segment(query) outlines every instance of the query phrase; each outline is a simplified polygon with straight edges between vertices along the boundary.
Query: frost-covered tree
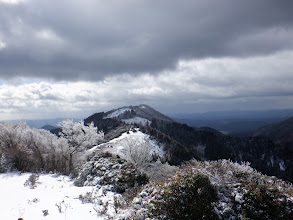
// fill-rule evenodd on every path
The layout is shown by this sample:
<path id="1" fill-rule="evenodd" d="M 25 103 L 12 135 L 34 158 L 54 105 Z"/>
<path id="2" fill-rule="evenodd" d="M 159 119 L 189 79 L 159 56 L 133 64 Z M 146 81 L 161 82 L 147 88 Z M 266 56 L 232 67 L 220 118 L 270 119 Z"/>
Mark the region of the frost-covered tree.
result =
<path id="1" fill-rule="evenodd" d="M 62 128 L 62 132 L 59 133 L 59 135 L 67 140 L 69 148 L 69 172 L 71 172 L 73 167 L 73 156 L 79 152 L 83 152 L 87 149 L 93 146 L 103 139 L 105 134 L 101 131 L 98 132 L 97 127 L 94 127 L 94 126 L 93 122 L 87 125 L 84 124 L 84 121 L 79 121 L 81 122 L 74 123 L 73 120 L 66 120 L 61 122 L 58 125 Z"/>
<path id="2" fill-rule="evenodd" d="M 129 137 L 125 139 L 123 143 L 125 152 L 125 157 L 128 161 L 132 162 L 138 166 L 138 167 L 143 169 L 147 167 L 150 163 L 152 161 L 151 148 L 152 150 L 150 141 L 146 138 L 144 138 L 141 140 L 136 139 L 132 137 Z"/>
<path id="3" fill-rule="evenodd" d="M 68 144 L 66 139 L 61 137 L 58 138 L 57 136 L 46 130 L 40 129 L 31 129 L 29 133 L 30 140 L 29 144 L 30 142 L 31 149 L 34 149 L 35 154 L 40 160 L 40 166 L 43 170 L 52 171 L 57 171 L 63 173 L 68 173 L 68 164 L 66 164 L 68 160 L 69 148 Z"/>
<path id="4" fill-rule="evenodd" d="M 66 140 L 60 136 L 60 138 L 46 130 L 40 129 L 31 129 L 26 124 L 21 122 L 15 123 L 6 123 L 0 123 L 0 171 L 4 172 L 8 170 L 15 169 L 23 171 L 55 171 L 63 173 L 67 173 L 68 167 L 66 164 L 68 160 L 68 145 Z"/>
<path id="5" fill-rule="evenodd" d="M 74 154 L 84 151 L 88 147 L 93 146 L 99 140 L 103 138 L 103 132 L 97 132 L 97 128 L 90 124 L 86 127 L 83 122 L 75 123 L 71 121 L 65 121 L 60 124 L 63 126 L 60 138 L 48 131 L 41 129 L 31 129 L 26 124 L 21 122 L 17 123 L 0 123 L 0 171 L 4 172 L 8 170 L 15 169 L 23 171 L 56 171 L 62 173 L 67 173 L 71 172 L 73 163 L 72 158 Z"/>
<path id="6" fill-rule="evenodd" d="M 2 156 L 5 160 L 1 162 L 3 167 L 6 166 L 6 168 L 16 168 L 20 170 L 26 170 L 30 169 L 36 160 L 33 162 L 34 149 L 31 148 L 31 143 L 33 138 L 29 134 L 29 127 L 24 123 L 20 122 L 15 124 L 7 123 L 0 123 L 0 152 Z"/>

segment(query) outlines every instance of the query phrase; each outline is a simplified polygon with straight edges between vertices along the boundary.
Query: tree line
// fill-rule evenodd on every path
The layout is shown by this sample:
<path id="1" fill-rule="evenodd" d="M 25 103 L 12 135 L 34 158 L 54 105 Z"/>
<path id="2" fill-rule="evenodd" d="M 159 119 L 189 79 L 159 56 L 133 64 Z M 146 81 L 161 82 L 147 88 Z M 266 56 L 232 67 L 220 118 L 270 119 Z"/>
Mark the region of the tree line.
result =
<path id="1" fill-rule="evenodd" d="M 13 123 L 4 122 L 0 123 L 0 172 L 4 172 L 14 170 L 18 170 L 24 172 L 35 172 L 39 171 L 50 172 L 50 171 L 65 174 L 69 174 L 73 169 L 76 164 L 78 164 L 80 155 L 87 149 L 97 145 L 104 137 L 103 132 L 98 132 L 97 127 L 94 127 L 93 123 L 85 125 L 83 121 L 75 123 L 71 120 L 67 120 L 61 122 L 58 126 L 62 127 L 62 131 L 57 135 L 42 129 L 31 128 L 23 122 Z"/>

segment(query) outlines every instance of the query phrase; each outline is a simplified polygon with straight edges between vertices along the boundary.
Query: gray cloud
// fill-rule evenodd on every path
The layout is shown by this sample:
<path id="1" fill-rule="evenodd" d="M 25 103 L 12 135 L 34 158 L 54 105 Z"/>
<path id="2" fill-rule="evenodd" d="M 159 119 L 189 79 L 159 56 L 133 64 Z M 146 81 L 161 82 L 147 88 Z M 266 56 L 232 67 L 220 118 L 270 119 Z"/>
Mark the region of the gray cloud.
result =
<path id="1" fill-rule="evenodd" d="M 272 55 L 249 58 L 210 58 L 197 61 L 181 61 L 174 71 L 163 71 L 156 75 L 150 74 L 144 74 L 134 77 L 127 74 L 108 77 L 99 82 L 38 82 L 11 84 L 0 85 L 0 120 L 24 118 L 45 118 L 66 117 L 70 114 L 76 117 L 84 118 L 95 112 L 104 111 L 127 105 L 148 104 L 165 113 L 184 112 L 196 112 L 213 110 L 238 109 L 292 108 L 293 94 L 293 76 L 291 71 L 293 67 L 293 51 L 276 53 Z"/>
<path id="2" fill-rule="evenodd" d="M 128 0 L 118 1 L 110 0 L 104 1 L 100 0 L 68 1 L 47 0 L 41 1 L 31 0 L 12 5 L 0 3 L 0 75 L 2 79 L 17 77 L 43 78 L 49 80 L 67 80 L 71 81 L 86 80 L 102 80 L 106 77 L 124 73 L 136 74 L 151 73 L 157 73 L 163 70 L 171 70 L 176 68 L 178 62 L 182 60 L 202 59 L 209 57 L 250 57 L 276 53 L 280 51 L 293 49 L 293 2 L 289 0 L 280 1 L 270 0 L 252 0 L 242 1 L 226 0 L 222 1 L 202 0 L 182 0 L 134 1 Z"/>

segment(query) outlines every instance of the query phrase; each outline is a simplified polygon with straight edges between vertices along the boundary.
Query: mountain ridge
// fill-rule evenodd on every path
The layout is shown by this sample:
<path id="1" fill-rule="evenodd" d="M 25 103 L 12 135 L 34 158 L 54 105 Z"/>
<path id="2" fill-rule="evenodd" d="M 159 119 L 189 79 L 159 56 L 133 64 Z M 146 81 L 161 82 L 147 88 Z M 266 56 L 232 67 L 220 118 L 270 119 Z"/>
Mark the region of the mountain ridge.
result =
<path id="1" fill-rule="evenodd" d="M 264 173 L 270 175 L 274 175 L 289 181 L 293 182 L 293 163 L 290 158 L 293 152 L 285 148 L 281 145 L 275 143 L 264 137 L 250 137 L 244 138 L 222 135 L 214 129 L 206 128 L 198 128 L 179 123 L 172 120 L 148 106 L 143 105 L 137 106 L 129 106 L 116 109 L 106 112 L 97 113 L 85 119 L 85 123 L 93 122 L 99 129 L 103 129 L 110 139 L 118 136 L 130 129 L 134 127 L 139 127 L 144 132 L 159 140 L 164 146 L 169 159 L 168 162 L 171 164 L 177 165 L 193 158 L 204 160 L 230 159 L 236 162 L 247 161 L 251 162 L 251 166 Z M 148 123 L 125 123 L 124 120 L 136 117 L 147 117 Z M 154 115 L 148 114 L 138 114 L 134 111 L 143 106 L 151 110 L 147 112 L 154 112 Z"/>
<path id="2" fill-rule="evenodd" d="M 259 129 L 252 135 L 256 137 L 259 136 L 263 136 L 269 138 L 273 141 L 277 143 L 287 147 L 291 149 L 293 149 L 293 117 L 290 118 L 277 123 L 270 124 Z"/>
<path id="3" fill-rule="evenodd" d="M 211 127 L 220 131 L 226 132 L 230 135 L 241 137 L 252 136 L 255 132 L 257 130 L 272 123 L 277 123 L 283 120 L 285 120 L 293 116 L 293 109 L 272 109 L 270 110 L 237 110 L 217 111 L 200 113 L 186 114 L 174 114 L 168 115 L 178 122 L 188 124 L 189 126 L 200 127 Z"/>
<path id="4" fill-rule="evenodd" d="M 50 131 L 56 129 L 57 129 L 57 127 L 47 124 L 48 125 L 44 125 L 44 126 L 40 128 L 42 129 Z"/>
<path id="5" fill-rule="evenodd" d="M 116 118 L 124 120 L 130 119 L 136 117 L 140 117 L 146 119 L 150 121 L 155 118 L 156 119 L 165 121 L 169 122 L 173 122 L 174 120 L 167 116 L 157 111 L 151 107 L 145 104 L 141 104 L 137 106 L 126 106 L 108 111 L 109 112 L 105 112 L 105 118 Z"/>

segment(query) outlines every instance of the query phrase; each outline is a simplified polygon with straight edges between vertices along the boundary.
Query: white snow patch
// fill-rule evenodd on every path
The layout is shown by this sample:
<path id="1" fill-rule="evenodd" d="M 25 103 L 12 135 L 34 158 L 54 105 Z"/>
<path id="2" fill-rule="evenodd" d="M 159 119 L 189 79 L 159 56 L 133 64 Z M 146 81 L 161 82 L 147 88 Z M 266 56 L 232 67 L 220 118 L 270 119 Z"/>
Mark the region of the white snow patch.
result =
<path id="1" fill-rule="evenodd" d="M 242 202 L 243 204 L 242 196 L 243 195 L 238 192 L 236 192 L 235 199 L 235 201 L 241 204 Z"/>
<path id="2" fill-rule="evenodd" d="M 127 124 L 134 124 L 134 123 L 143 125 L 144 126 L 149 125 L 147 124 L 151 124 L 151 121 L 148 120 L 144 118 L 138 117 L 133 117 L 135 118 L 125 119 L 121 120 Z"/>
<path id="3" fill-rule="evenodd" d="M 113 118 L 117 117 L 122 114 L 126 112 L 127 111 L 131 111 L 131 109 L 129 108 L 122 108 L 120 109 L 119 109 L 109 114 L 105 117 L 104 118 L 104 119 L 109 118 Z"/>
<path id="4" fill-rule="evenodd" d="M 205 149 L 206 149 L 206 145 L 200 144 L 199 143 L 197 147 L 197 151 L 200 155 L 204 155 Z"/>
<path id="5" fill-rule="evenodd" d="M 270 158 L 271 165 L 273 168 L 274 164 L 274 159 L 272 155 Z"/>
<path id="6" fill-rule="evenodd" d="M 26 173 L 20 174 L 15 172 L 13 173 L 4 173 L 0 174 L 0 196 L 1 194 L 0 205 L 1 209 L 0 214 L 0 219 L 17 219 L 19 218 L 28 219 L 65 220 L 63 219 L 77 220 L 84 219 L 88 220 L 107 219 L 111 217 L 115 219 L 114 200 L 115 193 L 103 189 L 90 186 L 82 187 L 76 187 L 68 176 L 52 174 L 40 174 L 38 180 L 34 189 L 24 185 L 24 184 L 31 174 L 32 173 Z M 90 192 L 96 200 L 92 203 L 82 203 L 81 199 L 79 199 L 80 195 L 85 195 Z M 102 202 L 105 205 L 108 202 L 107 216 L 100 213 L 103 208 Z M 49 215 L 44 216 L 45 209 Z"/>
<path id="7" fill-rule="evenodd" d="M 280 161 L 282 162 L 279 162 L 279 166 L 281 171 L 285 171 L 286 169 L 286 165 L 285 167 L 284 161 Z"/>

